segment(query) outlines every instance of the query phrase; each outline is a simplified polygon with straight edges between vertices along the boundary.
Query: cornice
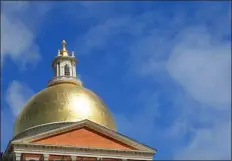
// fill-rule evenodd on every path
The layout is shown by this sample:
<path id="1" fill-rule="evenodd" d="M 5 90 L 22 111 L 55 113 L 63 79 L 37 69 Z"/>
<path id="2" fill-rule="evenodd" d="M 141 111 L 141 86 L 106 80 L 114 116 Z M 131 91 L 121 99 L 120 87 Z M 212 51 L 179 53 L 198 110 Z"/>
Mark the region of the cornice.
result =
<path id="1" fill-rule="evenodd" d="M 56 56 L 54 60 L 52 62 L 52 67 L 53 67 L 55 62 L 61 60 L 66 60 L 64 59 L 68 60 L 71 60 L 76 63 L 77 63 L 77 59 L 75 57 L 69 56 Z"/>
<path id="2" fill-rule="evenodd" d="M 106 149 L 93 148 L 83 147 L 63 146 L 62 147 L 54 145 L 49 145 L 31 144 L 14 144 L 13 147 L 14 147 L 14 151 L 17 152 L 23 153 L 23 152 L 40 154 L 65 155 L 85 156 L 92 157 L 114 158 L 120 158 L 124 159 L 124 158 L 128 159 L 143 160 L 152 160 L 153 154 L 150 153 L 146 151 L 130 150 L 126 150 Z"/>

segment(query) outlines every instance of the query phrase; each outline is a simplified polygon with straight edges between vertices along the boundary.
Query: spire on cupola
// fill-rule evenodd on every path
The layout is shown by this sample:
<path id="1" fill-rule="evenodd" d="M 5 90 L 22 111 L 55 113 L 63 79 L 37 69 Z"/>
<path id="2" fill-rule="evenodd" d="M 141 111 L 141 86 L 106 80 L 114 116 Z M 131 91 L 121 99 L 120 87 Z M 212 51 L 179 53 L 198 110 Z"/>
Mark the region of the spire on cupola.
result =
<path id="1" fill-rule="evenodd" d="M 69 56 L 68 50 L 66 48 L 66 41 L 64 39 L 62 42 L 62 49 L 60 51 L 60 55 L 65 56 Z"/>
<path id="2" fill-rule="evenodd" d="M 54 72 L 54 78 L 50 81 L 49 82 L 49 86 L 59 83 L 72 83 L 81 85 L 81 83 L 79 79 L 76 74 L 76 65 L 77 61 L 75 57 L 73 50 L 70 56 L 66 46 L 67 45 L 65 40 L 63 40 L 61 50 L 58 50 L 58 54 L 57 55 L 53 61 L 52 65 Z"/>

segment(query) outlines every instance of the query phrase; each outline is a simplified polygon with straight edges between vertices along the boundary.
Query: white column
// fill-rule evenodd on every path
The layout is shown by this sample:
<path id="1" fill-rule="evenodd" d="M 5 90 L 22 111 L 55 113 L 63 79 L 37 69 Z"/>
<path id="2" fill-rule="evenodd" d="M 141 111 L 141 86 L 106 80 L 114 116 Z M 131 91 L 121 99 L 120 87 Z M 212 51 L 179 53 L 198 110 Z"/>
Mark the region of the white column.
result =
<path id="1" fill-rule="evenodd" d="M 74 62 L 73 67 L 73 77 L 76 77 L 76 64 Z"/>
<path id="2" fill-rule="evenodd" d="M 47 154 L 43 154 L 44 159 L 42 160 L 47 161 L 48 161 L 49 157 L 49 155 Z"/>
<path id="3" fill-rule="evenodd" d="M 57 62 L 56 67 L 56 77 L 59 76 L 59 66 Z"/>
<path id="4" fill-rule="evenodd" d="M 74 77 L 74 72 L 73 68 L 74 64 L 75 63 L 71 62 L 71 66 L 70 70 L 72 71 L 72 75 L 70 76 Z"/>
<path id="5" fill-rule="evenodd" d="M 75 156 L 71 156 L 71 160 L 74 161 L 78 160 L 77 159 L 77 157 Z"/>
<path id="6" fill-rule="evenodd" d="M 62 76 L 61 75 L 60 63 L 58 65 L 58 76 Z"/>
<path id="7" fill-rule="evenodd" d="M 21 158 L 22 154 L 20 153 L 15 153 L 15 155 L 16 161 L 21 161 Z"/>
<path id="8" fill-rule="evenodd" d="M 70 76 L 73 76 L 72 63 L 70 62 L 69 66 Z"/>
<path id="9" fill-rule="evenodd" d="M 72 70 L 72 74 L 73 72 L 72 76 L 75 77 L 74 74 L 74 62 L 70 63 L 72 64 L 71 68 Z"/>
<path id="10" fill-rule="evenodd" d="M 62 65 L 60 69 L 61 70 L 60 74 L 62 75 L 60 76 L 64 76 L 64 66 Z"/>

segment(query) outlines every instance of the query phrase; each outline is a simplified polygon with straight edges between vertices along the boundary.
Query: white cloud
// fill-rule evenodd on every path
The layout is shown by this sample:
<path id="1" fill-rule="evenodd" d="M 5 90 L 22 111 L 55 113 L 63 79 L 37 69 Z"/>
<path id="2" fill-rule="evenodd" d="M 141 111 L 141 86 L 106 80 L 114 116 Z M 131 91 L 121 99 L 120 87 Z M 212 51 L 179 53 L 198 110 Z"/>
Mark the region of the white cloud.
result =
<path id="1" fill-rule="evenodd" d="M 137 65 L 137 68 L 134 68 L 138 74 L 157 81 L 159 78 L 162 82 L 168 81 L 161 76 L 167 71 L 175 82 L 183 87 L 185 93 L 177 94 L 181 91 L 169 91 L 176 92 L 176 96 L 173 100 L 172 108 L 176 110 L 177 119 L 175 119 L 171 125 L 160 130 L 164 132 L 163 141 L 169 140 L 176 143 L 171 146 L 182 147 L 172 151 L 177 159 L 229 159 L 231 150 L 229 132 L 231 128 L 230 124 L 226 118 L 230 112 L 231 100 L 231 58 L 229 41 L 222 41 L 217 39 L 207 31 L 205 27 L 195 27 L 190 29 L 187 29 L 180 33 L 174 38 L 165 35 L 161 40 L 159 35 L 152 35 L 146 36 L 142 39 L 138 40 L 131 48 L 133 62 L 132 66 Z M 188 144 L 183 147 L 181 143 L 187 135 L 193 135 L 191 140 L 187 140 Z M 201 128 L 195 126 L 201 122 Z M 190 99 L 193 99 L 200 104 L 195 103 Z M 189 97 L 182 97 L 187 94 Z M 177 97 L 179 102 L 176 102 Z"/>
<path id="2" fill-rule="evenodd" d="M 79 51 L 83 54 L 89 54 L 93 50 L 105 49 L 114 36 L 124 33 L 129 34 L 133 36 L 137 36 L 141 35 L 145 31 L 147 23 L 153 23 L 153 21 L 151 22 L 149 18 L 150 18 L 155 14 L 152 12 L 147 12 L 145 13 L 140 15 L 136 17 L 132 17 L 131 15 L 125 15 L 121 17 L 114 18 L 110 18 L 103 22 L 89 29 L 87 32 L 77 39 L 77 46 L 80 46 Z M 146 23 L 143 22 L 146 21 Z"/>
<path id="3" fill-rule="evenodd" d="M 190 160 L 188 159 L 195 160 L 230 160 L 231 158 L 231 129 L 230 131 L 231 126 L 231 122 L 219 122 L 221 123 L 217 123 L 214 127 L 210 128 L 208 128 L 196 129 L 196 133 L 191 142 L 185 147 L 180 150 L 177 150 L 175 156 L 176 154 L 175 159 L 182 160 Z"/>
<path id="4" fill-rule="evenodd" d="M 179 42 L 176 43 L 173 49 L 173 52 L 168 62 L 168 70 L 171 76 L 179 83 L 183 86 L 185 90 L 191 94 L 193 98 L 202 103 L 209 105 L 213 107 L 228 107 L 231 103 L 231 63 L 230 44 L 228 43 L 213 42 L 212 40 L 215 39 L 208 33 L 199 29 L 189 29 L 182 33 Z"/>
<path id="5" fill-rule="evenodd" d="M 15 63 L 21 63 L 18 65 L 22 65 L 24 66 L 28 63 L 36 63 L 37 59 L 38 61 L 40 57 L 38 47 L 34 42 L 35 36 L 25 24 L 16 19 L 11 19 L 3 14 L 1 15 L 2 21 L 1 33 L 2 44 L 1 51 L 2 55 L 3 63 L 7 63 L 4 60 L 8 57 L 9 57 L 15 61 Z"/>
<path id="6" fill-rule="evenodd" d="M 132 64 L 133 68 L 139 75 L 148 76 L 154 80 L 160 79 L 164 85 L 165 80 L 162 76 L 165 72 L 170 75 L 177 84 L 181 85 L 185 92 L 181 92 L 179 100 L 183 106 L 179 108 L 175 103 L 177 97 L 173 98 L 173 108 L 175 109 L 177 118 L 168 128 L 161 129 L 164 134 L 163 141 L 172 140 L 178 140 L 173 146 L 179 147 L 183 144 L 179 140 L 186 140 L 185 145 L 178 149 L 180 151 L 173 151 L 178 159 L 227 159 L 231 157 L 230 152 L 231 150 L 229 132 L 231 129 L 230 122 L 228 122 L 228 113 L 230 113 L 231 99 L 231 55 L 230 42 L 224 39 L 226 31 L 220 29 L 226 29 L 217 24 L 229 24 L 228 22 L 217 22 L 215 27 L 210 27 L 202 25 L 195 25 L 190 28 L 186 27 L 174 34 L 176 26 L 172 26 L 174 31 L 171 33 L 160 28 L 154 28 L 150 31 L 151 35 L 146 35 L 135 40 L 134 44 L 130 48 Z M 187 135 L 191 135 L 193 138 L 189 140 L 185 139 Z M 187 94 L 190 100 L 182 97 Z M 169 24 L 174 24 L 171 19 Z M 226 15 L 218 14 L 218 17 Z M 219 19 L 219 21 L 225 20 L 225 18 Z M 193 103 L 192 99 L 199 103 Z M 169 91 L 176 92 L 177 96 L 179 91 Z M 213 10 L 211 15 L 215 14 Z M 188 142 L 187 146 L 186 141 Z"/>
<path id="7" fill-rule="evenodd" d="M 25 104 L 28 100 L 34 93 L 27 85 L 18 81 L 12 81 L 7 90 L 6 95 L 6 101 L 11 109 L 14 115 L 17 116 L 22 108 L 23 108 Z"/>
<path id="8" fill-rule="evenodd" d="M 105 23 L 92 28 L 85 34 L 84 33 L 83 37 L 79 38 L 77 44 L 81 47 L 80 49 L 82 54 L 88 54 L 94 49 L 103 49 L 106 45 L 111 37 L 121 32 L 121 27 L 125 27 L 125 26 L 130 19 L 129 17 L 123 17 L 125 18 L 121 18 L 109 20 L 105 22 Z"/>
<path id="9" fill-rule="evenodd" d="M 41 57 L 39 52 L 39 48 L 36 42 L 37 29 L 41 22 L 44 18 L 44 14 L 49 10 L 49 5 L 43 6 L 30 3 L 31 2 L 4 2 L 2 5 L 1 20 L 2 18 L 1 29 L 1 43 L 2 63 L 5 65 L 7 57 L 11 59 L 23 69 L 25 69 L 27 65 L 35 65 L 39 61 Z"/>
<path id="10" fill-rule="evenodd" d="M 105 23 L 102 25 L 97 26 L 89 30 L 88 33 L 86 33 L 82 39 L 83 43 L 84 41 L 83 45 L 80 45 L 81 41 L 80 43 L 77 43 L 81 46 L 82 50 L 82 53 L 88 53 L 93 49 L 102 49 L 107 43 L 110 37 L 120 32 L 119 28 L 125 24 L 127 22 L 128 18 L 122 18 L 124 19 L 109 20 Z"/>
<path id="11" fill-rule="evenodd" d="M 151 76 L 155 80 L 159 79 L 163 73 L 167 72 L 176 83 L 180 85 L 185 90 L 178 99 L 180 107 L 175 106 L 176 112 L 172 115 L 177 115 L 178 119 L 173 122 L 171 126 L 166 129 L 157 130 L 156 114 L 157 110 L 156 107 L 157 100 L 153 99 L 153 104 L 142 107 L 139 111 L 135 110 L 129 115 L 125 116 L 119 115 L 117 116 L 121 130 L 131 136 L 135 135 L 139 138 L 154 140 L 154 136 L 163 135 L 163 137 L 156 137 L 163 143 L 169 140 L 178 140 L 175 145 L 169 145 L 171 150 L 179 146 L 178 141 L 185 138 L 186 134 L 190 133 L 193 135 L 186 145 L 179 148 L 175 152 L 176 158 L 183 159 L 210 159 L 213 155 L 213 159 L 221 159 L 228 158 L 231 148 L 228 143 L 230 143 L 229 133 L 230 129 L 230 122 L 224 120 L 217 116 L 217 111 L 212 113 L 211 109 L 220 110 L 224 110 L 228 113 L 231 102 L 230 98 L 231 80 L 231 70 L 230 72 L 231 56 L 228 52 L 229 48 L 228 43 L 225 43 L 219 39 L 225 32 L 225 27 L 221 30 L 221 25 L 226 26 L 229 23 L 208 23 L 212 25 L 218 25 L 214 28 L 217 37 L 211 34 L 214 32 L 206 30 L 209 28 L 193 28 L 185 30 L 176 37 L 177 27 L 180 33 L 182 24 L 183 20 L 174 16 L 173 20 L 162 17 L 164 15 L 155 13 L 146 13 L 138 17 L 127 16 L 115 19 L 109 19 L 105 22 L 89 30 L 86 34 L 81 37 L 77 46 L 81 47 L 81 53 L 89 53 L 93 49 L 103 49 L 108 46 L 110 47 L 109 41 L 114 35 L 122 33 L 131 34 L 135 37 L 134 42 L 131 46 L 123 46 L 129 48 L 130 52 L 130 62 L 137 74 L 145 76 Z M 19 110 L 32 92 L 24 85 L 17 81 L 12 83 L 8 90 L 7 102 L 16 114 Z M 15 20 L 12 16 L 8 16 L 5 21 L 10 24 L 15 23 L 24 31 L 27 40 L 32 40 L 32 43 L 26 43 L 22 46 L 13 49 L 7 48 L 10 52 L 9 56 L 18 60 L 22 53 L 17 51 L 23 51 L 27 49 L 36 47 L 34 40 L 35 36 L 32 31 L 30 25 L 24 23 L 24 21 Z M 204 8 L 204 12 L 199 11 L 194 19 L 202 19 L 201 23 L 208 21 L 214 21 L 216 16 L 218 20 L 222 20 L 220 15 L 222 11 L 217 9 L 216 13 Z M 200 120 L 205 123 L 209 122 L 213 125 L 202 127 L 195 127 L 193 121 Z M 187 95 L 203 105 L 196 107 L 192 100 L 190 101 L 183 96 Z M 8 41 L 22 41 L 22 34 L 15 40 Z M 22 91 L 29 91 L 27 96 L 21 95 Z M 27 63 L 34 58 L 25 58 Z M 206 10 L 209 15 L 203 16 Z M 153 22 L 156 22 L 152 29 L 148 27 L 154 25 Z M 166 29 L 165 26 L 172 26 Z M 10 28 L 14 28 L 9 24 Z"/>
<path id="12" fill-rule="evenodd" d="M 230 137 L 231 125 L 230 121 L 228 122 L 227 116 L 230 111 L 231 101 L 231 58 L 229 42 L 223 41 L 215 37 L 208 32 L 206 27 L 196 27 L 187 29 L 178 35 L 173 46 L 172 52 L 167 64 L 167 68 L 170 75 L 177 83 L 181 85 L 186 92 L 201 104 L 200 108 L 204 107 L 208 107 L 208 109 L 204 110 L 199 109 L 199 107 L 194 107 L 190 105 L 178 109 L 186 108 L 193 114 L 183 112 L 181 117 L 187 122 L 187 126 L 195 130 L 191 132 L 194 136 L 187 145 L 179 149 L 176 155 L 176 159 L 230 159 L 231 157 L 230 153 L 231 149 L 230 143 L 231 141 Z M 210 123 L 212 126 L 194 128 L 194 124 L 191 120 L 191 118 L 195 112 L 195 120 L 204 120 L 204 123 Z M 218 113 L 223 113 L 224 118 Z M 172 129 L 176 126 L 174 122 Z M 183 129 L 178 132 L 182 133 Z"/>

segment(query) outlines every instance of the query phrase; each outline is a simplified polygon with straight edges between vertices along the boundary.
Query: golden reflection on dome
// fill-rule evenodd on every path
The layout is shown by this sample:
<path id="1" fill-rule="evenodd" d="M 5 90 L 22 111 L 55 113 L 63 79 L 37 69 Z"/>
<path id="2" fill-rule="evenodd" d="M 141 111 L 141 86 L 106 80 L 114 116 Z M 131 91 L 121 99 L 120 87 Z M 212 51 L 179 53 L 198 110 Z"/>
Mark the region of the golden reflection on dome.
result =
<path id="1" fill-rule="evenodd" d="M 95 94 L 89 90 L 81 86 L 76 85 L 67 83 L 62 84 L 58 84 L 47 88 L 38 93 L 30 99 L 18 116 L 14 128 L 14 135 L 20 133 L 29 128 L 40 125 L 61 122 L 74 122 L 86 119 L 88 119 L 101 125 L 116 131 L 116 126 L 113 117 L 111 113 L 101 99 Z"/>
<path id="2" fill-rule="evenodd" d="M 74 96 L 71 100 L 71 105 L 77 108 L 74 108 L 74 112 L 81 113 L 79 114 L 83 117 L 86 117 L 87 118 L 92 116 L 91 105 L 90 101 L 88 100 L 90 99 L 85 96 L 86 95 L 80 94 L 79 97 L 75 98 Z"/>

